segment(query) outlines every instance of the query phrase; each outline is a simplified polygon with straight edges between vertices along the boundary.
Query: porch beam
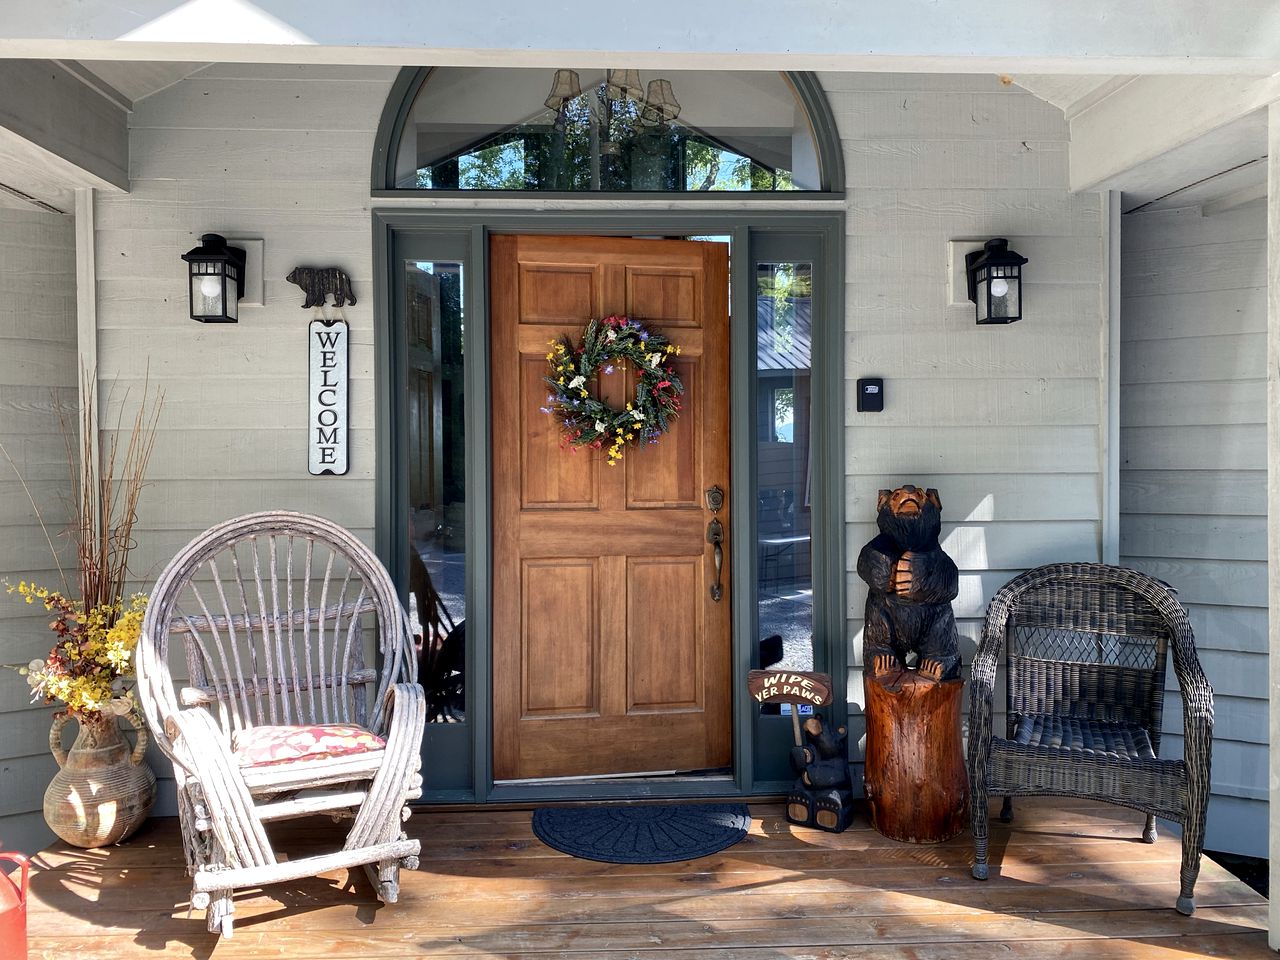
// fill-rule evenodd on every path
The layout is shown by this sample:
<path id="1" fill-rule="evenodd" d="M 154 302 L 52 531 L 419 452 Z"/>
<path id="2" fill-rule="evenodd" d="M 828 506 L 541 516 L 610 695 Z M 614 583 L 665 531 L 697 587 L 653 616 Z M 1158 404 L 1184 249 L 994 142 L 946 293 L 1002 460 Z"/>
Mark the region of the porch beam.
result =
<path id="1" fill-rule="evenodd" d="M 561 0 L 551 13 L 545 3 L 427 4 L 412 0 L 353 5 L 347 0 L 260 0 L 232 3 L 221 0 L 140 0 L 127 4 L 86 4 L 79 0 L 45 0 L 41 3 L 10 4 L 0 28 L 0 56 L 72 59 L 130 59 L 420 65 L 608 66 L 822 70 L 879 70 L 913 72 L 1272 74 L 1280 70 L 1280 12 L 1270 0 L 1245 0 L 1216 6 L 1208 16 L 1201 0 L 989 0 L 977 14 L 971 5 L 919 0 L 877 5 L 853 0 L 793 0 L 780 16 L 778 5 L 767 0 L 720 0 L 695 4 L 680 0 L 655 0 L 639 5 L 614 5 L 604 17 L 596 0 Z"/>
<path id="2" fill-rule="evenodd" d="M 1269 881 L 1272 892 L 1280 890 L 1280 102 L 1269 106 L 1268 161 L 1268 243 L 1267 408 L 1268 608 L 1270 697 L 1269 748 Z M 1280 949 L 1280 897 L 1272 895 L 1269 907 L 1269 944 L 1274 949 Z"/>
<path id="3" fill-rule="evenodd" d="M 116 192 L 129 190 L 127 112 L 120 104 L 88 86 L 61 64 L 46 60 L 0 59 L 0 139 L 7 151 L 24 158 L 27 165 L 40 170 L 51 181 L 65 188 L 88 187 Z"/>
<path id="4" fill-rule="evenodd" d="M 1145 182 L 1137 168 L 1182 149 L 1280 99 L 1280 73 L 1263 78 L 1244 76 L 1140 76 L 1070 119 L 1069 185 L 1072 191 L 1110 189 L 1141 191 Z M 1206 171 L 1206 175 L 1219 173 L 1233 162 L 1229 147 L 1218 168 Z M 1245 159 L 1257 159 L 1245 145 Z M 1205 155 L 1202 162 L 1215 163 L 1213 155 Z M 1154 177 L 1165 171 L 1151 167 Z"/>

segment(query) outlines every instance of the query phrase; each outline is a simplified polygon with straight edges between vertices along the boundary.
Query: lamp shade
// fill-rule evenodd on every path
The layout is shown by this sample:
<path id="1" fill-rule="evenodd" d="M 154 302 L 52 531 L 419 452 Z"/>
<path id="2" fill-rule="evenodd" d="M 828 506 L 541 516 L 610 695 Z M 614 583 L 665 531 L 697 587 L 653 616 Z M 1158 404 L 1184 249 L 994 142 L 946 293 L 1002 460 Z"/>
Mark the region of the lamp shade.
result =
<path id="1" fill-rule="evenodd" d="M 573 69 L 557 69 L 554 75 L 552 86 L 544 102 L 549 109 L 558 110 L 568 101 L 581 95 L 581 88 L 579 74 Z"/>
<path id="2" fill-rule="evenodd" d="M 1022 319 L 1023 301 L 1021 289 L 1021 269 L 1028 259 L 1009 249 L 1007 239 L 997 238 L 985 242 L 983 251 L 966 254 L 969 298 L 975 303 L 976 320 L 977 324 L 1007 324 Z"/>
<path id="3" fill-rule="evenodd" d="M 621 70 L 610 69 L 607 74 L 606 91 L 607 96 L 613 100 L 629 100 L 638 101 L 643 99 L 645 91 L 640 78 L 639 71 L 633 69 Z"/>
<path id="4" fill-rule="evenodd" d="M 189 264 L 189 310 L 191 318 L 201 322 L 238 322 L 238 301 L 243 295 L 246 253 L 243 249 L 229 246 L 225 238 L 217 234 L 204 234 L 199 245 L 181 256 Z"/>
<path id="5" fill-rule="evenodd" d="M 653 79 L 648 84 L 644 103 L 641 113 L 641 120 L 647 124 L 654 125 L 671 122 L 679 116 L 681 108 L 676 98 L 670 81 L 663 79 Z"/>

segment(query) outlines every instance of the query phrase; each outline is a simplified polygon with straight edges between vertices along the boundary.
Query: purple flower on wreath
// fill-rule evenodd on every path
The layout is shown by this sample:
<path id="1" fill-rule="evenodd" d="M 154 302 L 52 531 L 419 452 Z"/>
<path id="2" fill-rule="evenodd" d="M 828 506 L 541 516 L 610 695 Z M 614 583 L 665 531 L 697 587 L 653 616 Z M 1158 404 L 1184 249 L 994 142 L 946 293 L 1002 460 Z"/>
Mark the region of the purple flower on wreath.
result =
<path id="1" fill-rule="evenodd" d="M 539 408 L 541 412 L 548 415 L 554 412 L 552 408 L 546 407 L 545 406 Z"/>
<path id="2" fill-rule="evenodd" d="M 613 374 L 615 369 L 612 364 L 607 364 L 604 369 L 604 372 L 606 375 Z"/>
<path id="3" fill-rule="evenodd" d="M 639 335 L 640 339 L 647 342 L 649 338 L 649 333 L 646 331 L 641 331 Z"/>

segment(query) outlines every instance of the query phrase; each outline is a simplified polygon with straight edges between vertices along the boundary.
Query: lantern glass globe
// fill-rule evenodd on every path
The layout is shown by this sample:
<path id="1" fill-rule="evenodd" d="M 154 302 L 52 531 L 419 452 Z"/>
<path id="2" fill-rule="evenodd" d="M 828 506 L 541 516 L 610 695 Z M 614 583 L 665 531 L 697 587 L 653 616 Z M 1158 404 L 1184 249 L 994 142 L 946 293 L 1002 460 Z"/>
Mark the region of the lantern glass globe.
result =
<path id="1" fill-rule="evenodd" d="M 1009 290 L 1009 286 L 1008 281 L 1002 278 L 996 278 L 991 281 L 990 286 L 990 292 L 993 297 L 1003 297 L 1007 295 Z"/>

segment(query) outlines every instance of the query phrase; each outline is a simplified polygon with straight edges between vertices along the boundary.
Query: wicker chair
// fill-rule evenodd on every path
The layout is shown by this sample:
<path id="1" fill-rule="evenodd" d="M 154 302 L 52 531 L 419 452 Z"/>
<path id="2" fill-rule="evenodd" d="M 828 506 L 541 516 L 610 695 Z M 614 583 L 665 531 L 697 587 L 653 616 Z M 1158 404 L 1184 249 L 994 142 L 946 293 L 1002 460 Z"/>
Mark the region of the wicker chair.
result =
<path id="1" fill-rule="evenodd" d="M 383 902 L 397 900 L 400 867 L 416 868 L 420 844 L 403 833 L 408 801 L 421 795 L 420 756 L 426 712 L 407 617 L 385 570 L 371 552 L 349 532 L 325 520 L 297 513 L 275 512 L 245 516 L 220 524 L 194 539 L 166 567 L 152 591 L 137 651 L 138 692 L 155 740 L 174 765 L 179 816 L 188 868 L 193 878 L 191 905 L 205 911 L 210 932 L 232 934 L 233 891 L 363 865 Z M 278 858 L 266 829 L 272 822 L 320 813 L 352 821 L 347 834 L 337 833 L 333 849 L 299 859 Z M 365 652 L 376 633 L 382 669 L 365 667 Z M 170 637 L 181 636 L 180 653 L 170 657 Z"/>
<path id="2" fill-rule="evenodd" d="M 1001 819 L 1012 819 L 1012 796 L 1049 795 L 1091 798 L 1134 808 L 1148 814 L 1142 839 L 1154 843 L 1156 815 L 1183 825 L 1181 887 L 1176 909 L 1190 916 L 1203 845 L 1209 784 L 1213 717 L 1212 690 L 1199 664 L 1187 615 L 1168 586 L 1137 571 L 1099 564 L 1057 564 L 1035 568 L 1002 586 L 990 604 L 979 649 L 972 666 L 969 754 L 975 858 L 973 877 L 985 880 L 988 874 L 988 797 L 993 794 L 1006 797 Z M 1184 759 L 1159 759 L 1167 652 L 1170 646 L 1184 704 Z M 1007 739 L 993 734 L 993 696 L 1002 650 L 1007 674 Z"/>

